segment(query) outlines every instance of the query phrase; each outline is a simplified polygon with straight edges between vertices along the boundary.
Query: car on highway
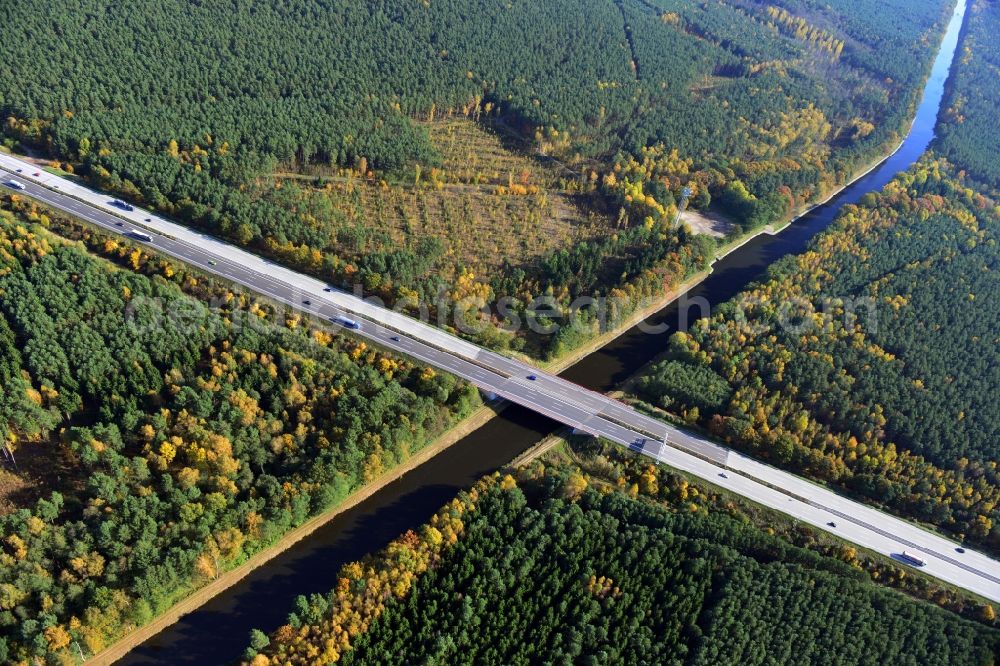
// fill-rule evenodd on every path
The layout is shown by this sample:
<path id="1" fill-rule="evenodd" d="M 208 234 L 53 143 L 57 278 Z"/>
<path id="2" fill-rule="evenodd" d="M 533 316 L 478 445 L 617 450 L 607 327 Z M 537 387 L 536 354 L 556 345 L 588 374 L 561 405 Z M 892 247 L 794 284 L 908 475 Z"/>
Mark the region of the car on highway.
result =
<path id="1" fill-rule="evenodd" d="M 533 374 L 529 374 L 527 377 L 528 380 L 532 381 L 536 381 L 537 379 L 537 375 Z"/>
<path id="2" fill-rule="evenodd" d="M 323 291 L 326 292 L 333 292 L 333 288 L 331 287 L 325 287 Z"/>
<path id="3" fill-rule="evenodd" d="M 40 172 L 37 172 L 37 171 L 32 174 L 35 177 L 40 177 Z"/>
<path id="4" fill-rule="evenodd" d="M 400 341 L 400 337 L 398 336 L 391 336 L 391 341 L 398 342 Z"/>
<path id="5" fill-rule="evenodd" d="M 826 524 L 829 526 L 833 528 L 836 528 L 837 526 L 835 522 L 834 521 L 830 521 Z"/>
<path id="6" fill-rule="evenodd" d="M 956 552 L 962 554 L 966 552 L 964 548 L 960 546 L 958 547 L 956 547 L 955 550 Z"/>
<path id="7" fill-rule="evenodd" d="M 216 266 L 217 264 L 218 263 L 214 260 L 208 260 L 208 264 L 212 266 Z"/>
<path id="8" fill-rule="evenodd" d="M 729 478 L 727 474 L 724 472 L 720 472 L 718 476 L 722 478 L 727 479 Z"/>
<path id="9" fill-rule="evenodd" d="M 18 173 L 22 173 L 23 171 L 23 169 L 19 168 L 15 171 Z"/>
<path id="10" fill-rule="evenodd" d="M 305 306 L 311 306 L 311 300 L 307 299 L 304 299 L 301 303 Z"/>
<path id="11" fill-rule="evenodd" d="M 122 222 L 115 222 L 116 226 L 121 227 L 125 226 L 124 225 L 124 223 Z"/>

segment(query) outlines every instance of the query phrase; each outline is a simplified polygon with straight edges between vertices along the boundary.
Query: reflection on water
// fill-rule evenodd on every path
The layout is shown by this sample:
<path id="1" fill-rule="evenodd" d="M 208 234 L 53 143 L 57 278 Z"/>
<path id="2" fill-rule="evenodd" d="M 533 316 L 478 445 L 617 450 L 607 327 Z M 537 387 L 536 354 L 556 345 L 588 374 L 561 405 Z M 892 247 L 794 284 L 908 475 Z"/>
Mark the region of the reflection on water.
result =
<path id="1" fill-rule="evenodd" d="M 270 631 L 283 624 L 298 594 L 326 593 L 335 586 L 337 570 L 344 564 L 382 547 L 405 530 L 419 526 L 461 489 L 515 457 L 557 426 L 555 422 L 512 404 L 499 417 L 311 535 L 215 599 L 143 644 L 119 663 L 199 665 L 218 664 L 237 659 L 246 645 L 251 628 Z M 704 298 L 712 307 L 725 302 L 761 276 L 774 261 L 789 254 L 801 252 L 815 234 L 828 226 L 844 205 L 857 203 L 865 193 L 879 190 L 898 173 L 913 164 L 929 146 L 965 10 L 965 0 L 960 0 L 920 103 L 911 131 L 902 147 L 882 165 L 826 204 L 811 211 L 777 236 L 761 235 L 717 263 L 712 275 L 688 293 L 688 299 Z M 668 331 L 654 336 L 634 329 L 568 369 L 562 376 L 590 388 L 608 391 L 662 351 L 678 320 L 678 307 L 672 304 L 648 320 L 652 324 L 666 323 Z"/>

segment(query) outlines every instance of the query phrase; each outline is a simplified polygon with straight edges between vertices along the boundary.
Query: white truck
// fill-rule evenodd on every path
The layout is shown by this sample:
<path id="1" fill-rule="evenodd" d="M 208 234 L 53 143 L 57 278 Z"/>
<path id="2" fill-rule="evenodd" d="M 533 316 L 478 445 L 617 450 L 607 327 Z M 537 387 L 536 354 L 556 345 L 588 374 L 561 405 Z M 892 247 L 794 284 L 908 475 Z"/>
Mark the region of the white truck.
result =
<path id="1" fill-rule="evenodd" d="M 922 567 L 926 565 L 926 561 L 922 558 L 904 550 L 898 557 L 903 560 L 912 565 L 918 567 Z"/>
<path id="2" fill-rule="evenodd" d="M 356 330 L 360 328 L 360 324 L 353 319 L 340 315 L 336 315 L 338 316 L 331 317 L 331 322 L 332 321 L 345 327 Z"/>
<path id="3" fill-rule="evenodd" d="M 21 190 L 25 190 L 26 186 L 22 183 L 12 178 L 8 180 L 6 184 L 10 187 L 14 189 Z"/>

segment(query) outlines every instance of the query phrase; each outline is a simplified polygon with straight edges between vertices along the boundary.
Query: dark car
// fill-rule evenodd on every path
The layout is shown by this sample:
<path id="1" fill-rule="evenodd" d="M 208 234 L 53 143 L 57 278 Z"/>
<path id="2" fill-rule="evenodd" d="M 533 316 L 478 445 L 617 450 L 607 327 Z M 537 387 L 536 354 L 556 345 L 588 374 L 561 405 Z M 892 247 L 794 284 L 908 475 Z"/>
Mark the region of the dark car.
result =
<path id="1" fill-rule="evenodd" d="M 392 336 L 390 339 L 395 342 L 399 342 L 400 341 L 400 337 L 398 336 Z"/>
<path id="2" fill-rule="evenodd" d="M 965 549 L 962 547 L 956 547 L 955 550 L 958 553 L 965 553 Z"/>
<path id="3" fill-rule="evenodd" d="M 720 472 L 719 475 L 719 477 L 726 479 L 728 479 L 728 475 L 724 472 Z"/>
<path id="4" fill-rule="evenodd" d="M 312 305 L 311 304 L 311 301 L 308 299 L 306 299 L 302 301 L 303 305 L 308 306 Z"/>
<path id="5" fill-rule="evenodd" d="M 837 527 L 836 523 L 832 521 L 831 521 L 826 524 L 829 526 L 835 528 Z"/>
<path id="6" fill-rule="evenodd" d="M 533 381 L 537 380 L 537 376 L 535 374 L 531 374 L 527 376 L 527 379 Z"/>

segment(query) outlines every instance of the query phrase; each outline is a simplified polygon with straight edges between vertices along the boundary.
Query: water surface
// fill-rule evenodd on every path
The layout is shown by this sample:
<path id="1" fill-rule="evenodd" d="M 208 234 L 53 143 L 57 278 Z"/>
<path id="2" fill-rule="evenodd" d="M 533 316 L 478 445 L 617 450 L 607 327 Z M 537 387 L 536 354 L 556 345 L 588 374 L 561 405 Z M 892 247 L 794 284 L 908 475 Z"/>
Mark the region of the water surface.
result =
<path id="1" fill-rule="evenodd" d="M 418 527 L 460 490 L 514 458 L 560 425 L 524 408 L 510 404 L 502 415 L 355 507 L 335 519 L 194 612 L 138 647 L 118 663 L 148 665 L 159 664 L 192 665 L 221 664 L 237 659 L 247 644 L 252 627 L 269 632 L 283 624 L 298 594 L 326 593 L 334 587 L 339 567 L 381 547 L 406 530 Z M 807 213 L 777 236 L 760 235 L 717 263 L 712 274 L 688 293 L 688 299 L 702 298 L 715 305 L 723 303 L 763 276 L 768 266 L 785 255 L 801 253 L 816 234 L 830 225 L 844 205 L 857 203 L 866 193 L 878 191 L 900 172 L 910 167 L 926 150 L 934 136 L 934 130 L 966 8 L 966 0 L 959 0 L 921 99 L 910 131 L 899 150 L 883 163 L 826 204 Z M 606 391 L 620 383 L 661 352 L 680 315 L 676 302 L 646 320 L 652 324 L 665 323 L 667 331 L 654 336 L 634 328 L 565 371 L 563 376 L 589 388 Z M 692 310 L 690 321 L 699 316 Z"/>

